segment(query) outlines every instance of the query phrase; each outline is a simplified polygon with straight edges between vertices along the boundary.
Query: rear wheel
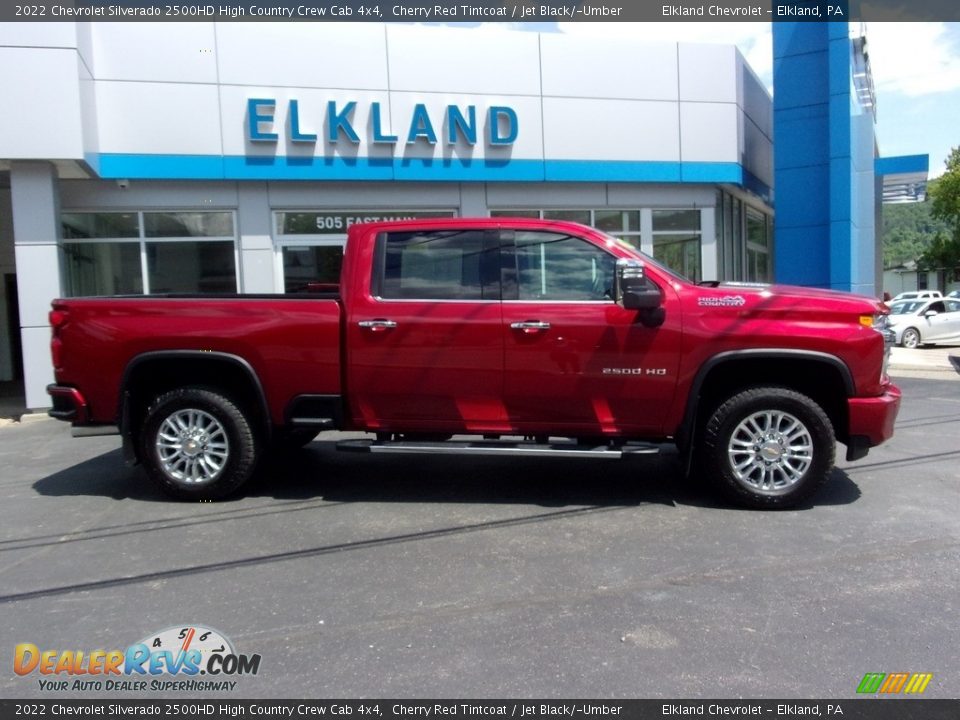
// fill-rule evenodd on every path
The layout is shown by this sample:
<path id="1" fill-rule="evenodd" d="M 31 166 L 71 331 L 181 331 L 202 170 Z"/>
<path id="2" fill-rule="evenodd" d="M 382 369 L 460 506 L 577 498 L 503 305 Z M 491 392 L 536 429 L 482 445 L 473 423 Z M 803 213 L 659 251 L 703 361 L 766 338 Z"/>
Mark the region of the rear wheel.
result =
<path id="1" fill-rule="evenodd" d="M 907 328 L 903 333 L 901 340 L 901 345 L 905 348 L 911 349 L 916 348 L 920 345 L 921 339 L 919 331 L 913 328 Z"/>
<path id="2" fill-rule="evenodd" d="M 733 396 L 718 407 L 707 423 L 699 453 L 702 468 L 707 478 L 726 496 L 740 505 L 755 508 L 782 508 L 791 507 L 811 497 L 827 479 L 834 463 L 835 442 L 832 424 L 820 406 L 808 397 L 790 389 L 772 387 L 750 389 Z"/>
<path id="3" fill-rule="evenodd" d="M 140 436 L 140 458 L 148 474 L 166 493 L 181 499 L 204 500 L 218 499 L 228 495 L 245 483 L 253 474 L 259 453 L 258 442 L 244 413 L 231 399 L 214 391 L 198 388 L 184 388 L 168 392 L 156 398 L 147 410 Z"/>

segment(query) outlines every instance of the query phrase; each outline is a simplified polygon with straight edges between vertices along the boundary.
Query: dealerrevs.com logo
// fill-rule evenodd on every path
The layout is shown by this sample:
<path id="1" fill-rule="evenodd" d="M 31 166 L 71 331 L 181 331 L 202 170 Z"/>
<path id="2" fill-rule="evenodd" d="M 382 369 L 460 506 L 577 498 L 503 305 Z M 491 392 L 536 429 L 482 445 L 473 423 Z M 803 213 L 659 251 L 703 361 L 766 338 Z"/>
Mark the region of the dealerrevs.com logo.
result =
<path id="1" fill-rule="evenodd" d="M 866 673 L 856 690 L 857 694 L 878 694 L 882 695 L 899 694 L 923 694 L 933 677 L 933 673 L 917 673 L 897 672 L 895 673 Z"/>
<path id="2" fill-rule="evenodd" d="M 121 650 L 75 650 L 41 649 L 34 643 L 16 644 L 14 655 L 14 671 L 19 677 L 38 675 L 39 689 L 45 691 L 161 691 L 165 692 L 232 691 L 237 687 L 236 676 L 257 675 L 260 669 L 261 655 L 238 654 L 229 639 L 218 631 L 198 624 L 167 628 Z"/>

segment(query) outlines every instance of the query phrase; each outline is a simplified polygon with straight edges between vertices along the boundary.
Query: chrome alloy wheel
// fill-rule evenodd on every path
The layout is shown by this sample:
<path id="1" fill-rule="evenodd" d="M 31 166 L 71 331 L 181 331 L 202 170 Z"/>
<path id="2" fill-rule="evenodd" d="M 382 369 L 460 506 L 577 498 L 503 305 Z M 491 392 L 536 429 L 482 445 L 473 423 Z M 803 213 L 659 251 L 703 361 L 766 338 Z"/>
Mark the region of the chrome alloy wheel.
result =
<path id="1" fill-rule="evenodd" d="M 731 435 L 727 450 L 730 466 L 738 482 L 752 492 L 764 495 L 782 495 L 804 477 L 813 460 L 813 440 L 807 427 L 798 419 L 789 413 L 777 410 L 755 412 L 740 422 Z"/>
<path id="2" fill-rule="evenodd" d="M 186 408 L 175 412 L 164 419 L 157 432 L 155 446 L 162 470 L 170 478 L 180 483 L 196 484 L 214 481 L 222 472 L 229 457 L 230 447 L 225 428 L 213 415 L 198 409 Z"/>

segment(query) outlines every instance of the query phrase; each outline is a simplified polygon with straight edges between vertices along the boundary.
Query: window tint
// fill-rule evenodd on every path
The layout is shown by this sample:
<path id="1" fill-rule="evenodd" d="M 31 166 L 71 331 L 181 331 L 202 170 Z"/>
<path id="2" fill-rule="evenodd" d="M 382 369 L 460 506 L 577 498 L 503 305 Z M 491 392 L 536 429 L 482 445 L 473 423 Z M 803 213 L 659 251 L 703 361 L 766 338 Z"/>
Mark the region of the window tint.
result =
<path id="1" fill-rule="evenodd" d="M 930 311 L 931 310 L 936 312 L 941 313 L 945 312 L 944 302 L 935 302 L 930 304 L 926 311 Z"/>
<path id="2" fill-rule="evenodd" d="M 576 301 L 612 299 L 615 261 L 613 256 L 580 238 L 560 234 L 522 231 L 515 234 L 516 275 L 518 286 L 518 296 L 520 300 L 559 300 Z"/>
<path id="3" fill-rule="evenodd" d="M 383 272 L 379 295 L 385 299 L 441 299 L 466 300 L 499 299 L 499 248 L 492 235 L 479 231 L 433 231 L 389 233 L 382 245 L 382 262 Z"/>

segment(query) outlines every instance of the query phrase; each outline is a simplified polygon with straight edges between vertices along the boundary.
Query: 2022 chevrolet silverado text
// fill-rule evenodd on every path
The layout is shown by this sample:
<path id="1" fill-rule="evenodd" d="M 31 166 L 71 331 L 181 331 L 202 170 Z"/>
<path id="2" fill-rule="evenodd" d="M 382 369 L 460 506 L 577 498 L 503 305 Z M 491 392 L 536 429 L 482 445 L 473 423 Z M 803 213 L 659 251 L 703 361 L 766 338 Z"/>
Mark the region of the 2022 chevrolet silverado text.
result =
<path id="1" fill-rule="evenodd" d="M 612 458 L 655 452 L 662 443 L 675 442 L 685 469 L 710 480 L 733 501 L 752 507 L 789 507 L 811 496 L 830 474 L 839 440 L 852 461 L 891 436 L 901 394 L 885 375 L 885 338 L 873 325 L 886 306 L 865 296 L 781 286 L 688 283 L 621 240 L 577 224 L 533 220 L 464 218 L 357 224 L 349 229 L 338 292 L 290 296 L 160 296 L 55 300 L 50 316 L 56 383 L 50 386 L 53 416 L 73 422 L 75 435 L 121 433 L 128 460 L 141 463 L 166 491 L 181 498 L 208 499 L 228 495 L 248 480 L 270 446 L 304 444 L 325 428 L 366 431 L 370 440 L 343 442 L 342 449 L 381 452 L 539 455 Z"/>

